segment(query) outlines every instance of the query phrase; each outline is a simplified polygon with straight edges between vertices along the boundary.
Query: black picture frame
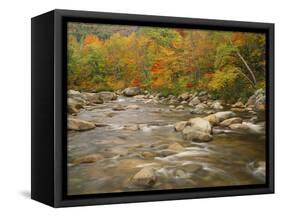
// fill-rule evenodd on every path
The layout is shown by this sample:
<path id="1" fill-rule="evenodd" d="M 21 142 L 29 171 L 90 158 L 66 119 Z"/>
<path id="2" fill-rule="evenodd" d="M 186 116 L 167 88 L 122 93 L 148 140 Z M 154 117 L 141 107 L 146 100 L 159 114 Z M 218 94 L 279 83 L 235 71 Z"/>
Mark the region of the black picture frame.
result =
<path id="1" fill-rule="evenodd" d="M 264 23 L 229 21 L 171 17 L 140 15 L 94 12 L 63 10 L 54 10 L 39 16 L 32 18 L 31 42 L 32 48 L 32 62 L 31 66 L 32 72 L 32 136 L 31 153 L 32 157 L 31 166 L 31 198 L 54 207 L 62 207 L 86 205 L 139 202 L 197 198 L 231 196 L 274 193 L 274 23 Z M 70 21 L 134 25 L 151 26 L 180 27 L 198 29 L 206 29 L 257 32 L 262 32 L 266 34 L 267 65 L 266 82 L 266 137 L 267 141 L 266 154 L 266 184 L 262 185 L 219 187 L 192 189 L 149 191 L 141 192 L 129 192 L 70 196 L 66 196 L 66 153 L 67 137 L 66 133 L 67 115 L 67 98 L 66 51 L 66 24 Z"/>

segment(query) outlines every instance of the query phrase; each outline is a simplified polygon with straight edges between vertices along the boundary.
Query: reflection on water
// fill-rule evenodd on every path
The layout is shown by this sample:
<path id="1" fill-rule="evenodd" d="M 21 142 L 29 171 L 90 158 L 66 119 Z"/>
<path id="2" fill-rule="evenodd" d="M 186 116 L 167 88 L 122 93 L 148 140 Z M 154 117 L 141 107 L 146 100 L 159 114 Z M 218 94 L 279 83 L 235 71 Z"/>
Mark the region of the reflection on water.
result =
<path id="1" fill-rule="evenodd" d="M 78 114 L 78 118 L 95 122 L 103 125 L 92 130 L 80 132 L 68 132 L 68 191 L 70 195 L 114 192 L 148 190 L 205 187 L 238 185 L 259 184 L 264 183 L 264 177 L 258 176 L 249 169 L 252 162 L 265 161 L 265 137 L 262 117 L 257 126 L 257 132 L 250 133 L 227 130 L 215 134 L 211 142 L 205 143 L 188 142 L 182 139 L 182 134 L 174 131 L 173 124 L 179 121 L 186 120 L 195 116 L 186 111 L 170 111 L 167 105 L 144 104 L 143 101 L 132 98 L 119 97 L 118 102 L 111 102 L 99 105 L 92 109 L 82 111 Z M 147 188 L 132 185 L 130 179 L 144 167 L 153 167 L 158 180 L 153 187 Z M 100 154 L 103 158 L 94 163 L 72 164 L 73 160 L 89 154 Z M 123 111 L 113 111 L 112 106 L 117 103 L 123 105 L 137 104 L 140 109 L 127 109 Z M 171 149 L 170 145 L 176 143 L 182 145 L 184 149 Z M 130 127 L 123 129 L 125 125 L 134 127 L 135 123 L 139 126 L 140 130 L 134 130 Z M 252 118 L 242 114 L 243 119 Z"/>

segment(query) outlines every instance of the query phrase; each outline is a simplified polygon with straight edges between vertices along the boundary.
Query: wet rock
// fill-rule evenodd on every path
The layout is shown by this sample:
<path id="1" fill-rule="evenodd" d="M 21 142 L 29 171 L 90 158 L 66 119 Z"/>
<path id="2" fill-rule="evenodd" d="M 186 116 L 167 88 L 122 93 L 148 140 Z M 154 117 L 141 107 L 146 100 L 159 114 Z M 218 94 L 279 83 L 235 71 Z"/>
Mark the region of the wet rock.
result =
<path id="1" fill-rule="evenodd" d="M 118 104 L 113 106 L 112 110 L 117 111 L 122 111 L 126 110 L 125 106 L 121 105 L 122 104 Z"/>
<path id="2" fill-rule="evenodd" d="M 194 130 L 199 131 L 210 134 L 212 129 L 211 125 L 208 120 L 206 120 L 202 118 L 196 117 L 198 118 L 193 118 L 189 119 L 188 123 L 186 124 L 191 126 L 190 127 Z"/>
<path id="3" fill-rule="evenodd" d="M 141 91 L 139 87 L 129 87 L 123 90 L 123 95 L 127 96 L 128 97 L 132 97 L 137 95 L 141 93 Z"/>
<path id="4" fill-rule="evenodd" d="M 233 118 L 227 119 L 221 122 L 220 125 L 223 127 L 228 127 L 230 125 L 234 124 L 238 124 L 242 123 L 243 120 L 239 117 L 235 117 Z"/>
<path id="5" fill-rule="evenodd" d="M 121 157 L 128 155 L 129 151 L 128 153 L 128 149 L 120 147 L 116 147 L 112 148 L 106 149 L 106 152 L 111 153 L 115 155 L 117 155 Z"/>
<path id="6" fill-rule="evenodd" d="M 188 126 L 186 126 L 182 132 L 183 137 L 185 140 L 199 142 L 208 142 L 212 140 L 212 136 L 208 133 L 193 129 L 192 127 Z"/>
<path id="7" fill-rule="evenodd" d="M 137 99 L 142 99 L 146 98 L 146 95 L 135 95 L 134 98 Z"/>
<path id="8" fill-rule="evenodd" d="M 129 125 L 124 125 L 123 127 L 123 131 L 124 130 L 136 131 L 139 130 L 139 126 L 136 124 L 127 124 Z"/>
<path id="9" fill-rule="evenodd" d="M 193 107 L 194 106 L 195 106 L 200 103 L 200 101 L 198 97 L 194 97 L 189 103 L 188 105 Z"/>
<path id="10" fill-rule="evenodd" d="M 79 131 L 86 130 L 94 129 L 96 127 L 94 123 L 78 119 L 72 118 L 68 118 L 68 129 L 71 130 L 75 130 Z"/>
<path id="11" fill-rule="evenodd" d="M 74 164 L 82 164 L 91 163 L 95 163 L 95 162 L 103 159 L 103 156 L 99 154 L 93 154 L 84 156 L 78 158 L 73 161 Z"/>
<path id="12" fill-rule="evenodd" d="M 130 105 L 129 106 L 128 104 L 127 109 L 135 109 L 135 110 L 139 109 L 139 106 L 134 104 Z"/>
<path id="13" fill-rule="evenodd" d="M 169 144 L 168 149 L 176 151 L 180 151 L 184 150 L 184 148 L 181 144 L 177 143 L 174 143 L 170 145 Z"/>
<path id="14" fill-rule="evenodd" d="M 115 100 L 117 99 L 117 95 L 113 92 L 107 91 L 104 91 L 97 93 L 99 96 L 99 98 L 105 102 L 112 101 L 110 100 Z"/>
<path id="15" fill-rule="evenodd" d="M 174 125 L 175 131 L 182 131 L 185 127 L 187 125 L 187 121 L 182 121 L 178 122 Z"/>
<path id="16" fill-rule="evenodd" d="M 157 152 L 161 157 L 166 157 L 172 155 L 177 154 L 177 151 L 168 149 L 163 149 L 165 150 L 161 150 Z"/>
<path id="17" fill-rule="evenodd" d="M 137 173 L 133 176 L 131 180 L 132 184 L 139 186 L 146 187 L 151 187 L 155 184 L 157 179 L 155 173 L 154 169 L 149 167 L 145 167 L 142 169 Z"/>

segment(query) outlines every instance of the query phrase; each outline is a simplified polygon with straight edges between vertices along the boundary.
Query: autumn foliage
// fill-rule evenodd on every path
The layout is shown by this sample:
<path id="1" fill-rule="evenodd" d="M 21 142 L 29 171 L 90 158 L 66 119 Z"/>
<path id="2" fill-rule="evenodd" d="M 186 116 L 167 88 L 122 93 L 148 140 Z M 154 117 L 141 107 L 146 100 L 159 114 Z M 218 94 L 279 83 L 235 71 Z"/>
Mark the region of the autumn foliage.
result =
<path id="1" fill-rule="evenodd" d="M 68 87 L 79 90 L 117 90 L 132 86 L 141 87 L 150 91 L 157 91 L 164 94 L 179 94 L 186 91 L 203 90 L 208 90 L 219 96 L 226 97 L 233 96 L 237 98 L 250 95 L 257 88 L 264 87 L 265 71 L 265 35 L 260 33 L 230 32 L 184 29 L 127 26 L 77 23 L 68 23 Z"/>

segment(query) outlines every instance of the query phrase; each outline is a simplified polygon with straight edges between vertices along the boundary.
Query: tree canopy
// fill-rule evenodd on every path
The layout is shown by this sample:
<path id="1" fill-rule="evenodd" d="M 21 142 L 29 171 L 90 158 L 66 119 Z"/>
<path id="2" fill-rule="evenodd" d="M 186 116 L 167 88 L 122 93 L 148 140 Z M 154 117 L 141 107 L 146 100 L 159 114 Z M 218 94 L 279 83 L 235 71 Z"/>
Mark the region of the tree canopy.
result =
<path id="1" fill-rule="evenodd" d="M 150 91 L 157 91 L 164 95 L 173 94 L 177 95 L 183 92 L 189 91 L 206 90 L 221 98 L 230 99 L 246 98 L 259 88 L 264 88 L 266 69 L 265 50 L 266 44 L 265 33 L 233 32 L 206 30 L 133 26 L 100 24 L 68 23 L 68 82 L 69 88 L 80 90 L 117 90 L 132 86 L 138 86 Z"/>

